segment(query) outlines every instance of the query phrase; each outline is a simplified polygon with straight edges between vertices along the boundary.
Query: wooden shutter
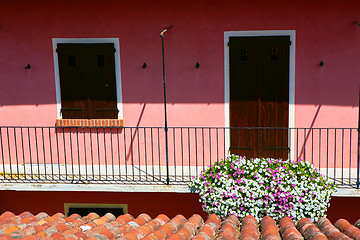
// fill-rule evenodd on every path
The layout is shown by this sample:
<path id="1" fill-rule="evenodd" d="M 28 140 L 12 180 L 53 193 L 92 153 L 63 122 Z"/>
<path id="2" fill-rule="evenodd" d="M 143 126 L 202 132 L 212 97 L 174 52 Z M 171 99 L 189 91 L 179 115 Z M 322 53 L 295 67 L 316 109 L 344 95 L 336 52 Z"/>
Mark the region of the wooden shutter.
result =
<path id="1" fill-rule="evenodd" d="M 230 50 L 230 127 L 240 127 L 231 131 L 231 152 L 251 157 L 257 154 L 258 143 L 257 141 L 255 129 L 245 129 L 242 127 L 258 127 L 258 114 L 257 116 L 258 108 L 259 83 L 256 81 L 257 75 L 256 43 L 253 38 L 244 37 L 246 38 L 230 38 L 229 46 Z"/>
<path id="2" fill-rule="evenodd" d="M 261 83 L 259 99 L 258 124 L 259 126 L 266 127 L 279 128 L 279 129 L 270 129 L 263 131 L 261 136 L 259 136 L 259 144 L 261 144 L 261 155 L 265 157 L 282 158 L 288 159 L 288 129 L 280 129 L 281 128 L 288 128 L 288 124 L 289 92 L 289 46 L 290 40 L 288 36 L 284 36 L 280 37 L 266 37 L 261 42 L 261 51 L 259 54 L 262 60 L 259 66 L 263 70 L 259 72 L 259 82 Z"/>
<path id="3" fill-rule="evenodd" d="M 275 37 L 230 37 L 229 41 L 230 53 L 230 127 L 240 127 L 231 131 L 231 152 L 250 157 L 278 157 L 287 158 L 288 154 L 288 136 L 287 129 L 281 130 L 275 130 L 241 129 L 244 127 L 269 127 L 276 128 L 280 127 L 287 128 L 288 124 L 289 79 L 289 46 L 290 40 L 288 36 L 277 36 Z"/>
<path id="4" fill-rule="evenodd" d="M 114 45 L 109 43 L 110 44 L 98 44 L 90 46 L 88 59 L 89 63 L 89 67 L 91 70 L 91 75 L 88 82 L 89 88 L 89 110 L 91 118 L 102 119 L 100 118 L 116 119 L 118 115 L 116 90 L 115 69 L 114 49 Z"/>
<path id="5" fill-rule="evenodd" d="M 79 118 L 90 119 L 94 118 L 101 119 L 117 119 L 118 112 L 117 107 L 116 85 L 115 72 L 114 46 L 112 43 L 96 44 L 83 44 L 68 43 L 64 44 L 58 44 L 57 49 L 59 61 L 59 65 L 62 112 L 62 118 Z"/>
<path id="6" fill-rule="evenodd" d="M 85 49 L 80 47 L 82 45 L 76 44 L 58 44 L 57 49 L 59 65 L 60 82 L 61 100 L 61 110 L 62 118 L 68 119 L 77 118 L 87 118 L 87 105 L 86 101 L 87 97 L 86 81 L 88 73 L 87 68 L 86 58 L 86 54 Z"/>

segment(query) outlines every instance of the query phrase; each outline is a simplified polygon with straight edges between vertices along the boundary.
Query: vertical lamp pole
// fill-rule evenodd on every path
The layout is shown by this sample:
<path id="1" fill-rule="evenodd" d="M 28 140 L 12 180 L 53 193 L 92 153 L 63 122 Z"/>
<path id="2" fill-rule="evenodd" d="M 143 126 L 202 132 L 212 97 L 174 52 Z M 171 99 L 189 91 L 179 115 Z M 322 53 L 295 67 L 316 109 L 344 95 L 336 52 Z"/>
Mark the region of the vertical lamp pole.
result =
<path id="1" fill-rule="evenodd" d="M 168 132 L 167 119 L 166 100 L 166 94 L 165 75 L 165 65 L 164 46 L 164 33 L 173 26 L 171 24 L 170 26 L 163 30 L 160 34 L 162 41 L 162 56 L 163 74 L 163 83 L 164 101 L 164 105 L 165 123 L 165 129 L 164 127 L 165 133 L 165 138 L 166 156 L 166 169 L 167 173 L 166 184 L 169 185 L 169 172 L 168 153 Z"/>
<path id="2" fill-rule="evenodd" d="M 357 128 L 358 134 L 358 139 L 357 156 L 357 183 L 356 185 L 358 190 L 360 186 L 360 178 L 359 180 L 360 176 L 360 151 L 359 153 L 360 149 L 360 85 L 359 87 L 359 108 L 358 112 L 359 110 L 358 117 L 358 130 Z"/>

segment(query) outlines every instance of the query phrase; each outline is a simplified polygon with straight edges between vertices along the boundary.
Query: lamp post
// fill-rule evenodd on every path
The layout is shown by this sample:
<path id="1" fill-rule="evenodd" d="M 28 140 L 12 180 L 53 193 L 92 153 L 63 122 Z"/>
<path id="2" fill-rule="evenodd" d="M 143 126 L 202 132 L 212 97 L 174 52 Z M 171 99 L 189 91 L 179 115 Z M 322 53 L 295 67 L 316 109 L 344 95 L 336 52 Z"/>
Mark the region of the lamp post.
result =
<path id="1" fill-rule="evenodd" d="M 359 189 L 360 187 L 360 84 L 359 87 L 359 101 L 358 118 L 358 126 L 357 130 L 358 134 L 358 138 L 357 155 L 357 175 L 356 188 Z"/>
<path id="2" fill-rule="evenodd" d="M 165 124 L 165 128 L 164 126 L 165 134 L 165 139 L 166 157 L 166 172 L 167 170 L 166 184 L 169 185 L 169 173 L 168 154 L 168 133 L 167 118 L 166 99 L 166 91 L 165 72 L 165 65 L 164 46 L 164 33 L 173 26 L 171 24 L 170 26 L 163 30 L 160 34 L 160 36 L 162 40 L 162 57 L 163 75 L 163 83 L 164 101 L 164 106 Z"/>

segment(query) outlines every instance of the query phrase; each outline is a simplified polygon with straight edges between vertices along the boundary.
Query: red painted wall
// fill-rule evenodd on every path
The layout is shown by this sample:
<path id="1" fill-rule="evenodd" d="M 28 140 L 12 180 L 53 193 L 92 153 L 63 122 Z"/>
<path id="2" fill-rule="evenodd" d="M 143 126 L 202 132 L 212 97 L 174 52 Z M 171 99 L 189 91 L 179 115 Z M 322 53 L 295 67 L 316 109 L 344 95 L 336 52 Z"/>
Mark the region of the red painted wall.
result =
<path id="1" fill-rule="evenodd" d="M 356 197 L 333 197 L 330 202 L 330 206 L 328 209 L 327 214 L 329 219 L 333 224 L 337 220 L 342 218 L 347 220 L 352 224 L 354 224 L 359 218 L 360 220 L 360 198 Z"/>
<path id="2" fill-rule="evenodd" d="M 183 193 L 126 193 L 104 192 L 32 192 L 4 191 L 0 191 L 0 212 L 10 211 L 17 215 L 25 211 L 29 211 L 35 214 L 41 212 L 45 212 L 52 215 L 58 212 L 64 213 L 64 203 L 87 203 L 120 204 L 128 204 L 128 212 L 135 217 L 142 213 L 147 213 L 153 218 L 162 213 L 171 218 L 181 213 L 184 217 L 188 218 L 195 213 L 200 214 L 204 219 L 208 215 L 202 211 L 201 204 L 199 203 L 197 194 Z"/>
<path id="3" fill-rule="evenodd" d="M 153 218 L 162 213 L 171 218 L 178 214 L 182 214 L 187 218 L 196 213 L 201 215 L 205 220 L 208 214 L 202 211 L 201 204 L 198 200 L 198 194 L 188 193 L 126 193 L 104 192 L 32 192 L 0 191 L 0 212 L 10 211 L 17 215 L 25 211 L 29 211 L 35 214 L 41 212 L 45 212 L 52 215 L 58 212 L 64 213 L 64 203 L 95 203 L 118 204 L 128 204 L 128 212 L 135 217 L 142 213 L 147 213 Z M 352 224 L 360 218 L 360 199 L 348 197 L 333 197 L 330 202 L 330 206 L 327 212 L 327 216 L 332 223 L 341 218 L 347 219 Z"/>

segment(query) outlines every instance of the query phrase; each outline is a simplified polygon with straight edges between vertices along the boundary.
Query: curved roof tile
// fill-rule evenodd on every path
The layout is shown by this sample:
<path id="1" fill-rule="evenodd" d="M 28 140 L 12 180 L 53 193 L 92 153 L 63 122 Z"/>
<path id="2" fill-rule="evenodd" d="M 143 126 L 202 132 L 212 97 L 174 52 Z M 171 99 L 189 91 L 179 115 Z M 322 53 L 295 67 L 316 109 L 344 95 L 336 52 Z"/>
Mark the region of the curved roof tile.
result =
<path id="1" fill-rule="evenodd" d="M 230 240 L 234 239 L 243 240 L 286 240 L 307 239 L 311 240 L 332 239 L 355 239 L 360 240 L 360 219 L 353 225 L 344 219 L 338 220 L 334 225 L 326 218 L 322 218 L 316 223 L 312 222 L 308 219 L 301 219 L 297 225 L 288 217 L 284 217 L 278 224 L 269 216 L 264 217 L 260 223 L 252 216 L 247 216 L 240 222 L 238 218 L 234 216 L 229 216 L 225 220 L 214 214 L 209 215 L 205 223 L 199 214 L 195 214 L 188 219 L 182 215 L 178 215 L 171 219 L 162 213 L 153 219 L 147 214 L 141 214 L 136 218 L 129 214 L 125 214 L 117 217 L 110 213 L 100 216 L 95 213 L 91 213 L 84 217 L 77 214 L 66 217 L 60 213 L 50 216 L 45 213 L 40 213 L 35 216 L 29 212 L 24 212 L 18 215 L 16 215 L 11 212 L 6 212 L 0 215 L 0 240 L 20 239 L 29 240 L 61 240 L 65 239 L 72 240 L 82 239 L 93 240 L 111 240 L 115 239 L 128 240 L 209 240 Z"/>

